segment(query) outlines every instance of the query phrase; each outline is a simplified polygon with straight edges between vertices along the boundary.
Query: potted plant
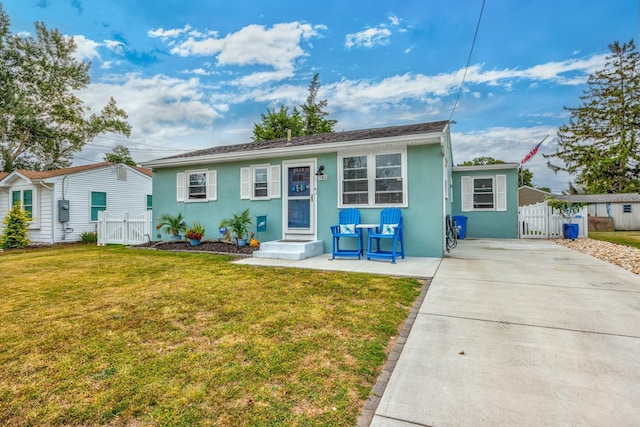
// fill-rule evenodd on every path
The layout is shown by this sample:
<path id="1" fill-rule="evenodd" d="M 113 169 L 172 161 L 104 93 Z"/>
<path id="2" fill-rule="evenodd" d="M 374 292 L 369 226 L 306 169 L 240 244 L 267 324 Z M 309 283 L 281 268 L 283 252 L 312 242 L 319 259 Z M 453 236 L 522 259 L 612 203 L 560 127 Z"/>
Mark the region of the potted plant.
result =
<path id="1" fill-rule="evenodd" d="M 186 237 L 190 242 L 191 246 L 196 246 L 200 245 L 202 238 L 205 233 L 205 229 L 203 225 L 197 221 L 194 221 L 192 227 L 188 229 L 186 233 Z"/>
<path id="2" fill-rule="evenodd" d="M 169 214 L 164 214 L 158 218 L 158 223 L 155 228 L 160 231 L 160 229 L 170 235 L 172 239 L 180 239 L 182 233 L 186 232 L 186 226 L 181 212 L 177 216 L 173 216 Z"/>
<path id="3" fill-rule="evenodd" d="M 563 200 L 552 198 L 546 198 L 547 205 L 558 211 L 559 215 L 566 220 L 568 220 L 568 223 L 563 224 L 563 235 L 565 239 L 575 240 L 579 234 L 579 224 L 573 224 L 572 220 L 585 205 L 584 203 L 575 203 Z"/>
<path id="4" fill-rule="evenodd" d="M 252 222 L 249 214 L 249 210 L 248 208 L 239 214 L 232 214 L 232 218 L 224 218 L 220 223 L 220 228 L 224 227 L 228 228 L 232 231 L 235 236 L 237 242 L 237 246 L 245 246 L 247 243 L 247 239 L 248 227 Z"/>

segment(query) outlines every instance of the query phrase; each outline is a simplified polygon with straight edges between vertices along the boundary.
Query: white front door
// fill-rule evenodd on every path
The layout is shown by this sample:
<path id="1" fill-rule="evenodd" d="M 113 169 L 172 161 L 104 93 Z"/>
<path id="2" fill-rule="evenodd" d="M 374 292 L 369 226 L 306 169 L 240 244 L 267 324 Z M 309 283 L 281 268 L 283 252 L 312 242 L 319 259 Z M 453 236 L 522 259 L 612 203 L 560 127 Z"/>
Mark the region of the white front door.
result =
<path id="1" fill-rule="evenodd" d="M 283 227 L 285 240 L 316 240 L 316 185 L 315 181 L 316 163 L 315 159 L 305 159 L 303 160 L 287 161 L 283 162 Z"/>

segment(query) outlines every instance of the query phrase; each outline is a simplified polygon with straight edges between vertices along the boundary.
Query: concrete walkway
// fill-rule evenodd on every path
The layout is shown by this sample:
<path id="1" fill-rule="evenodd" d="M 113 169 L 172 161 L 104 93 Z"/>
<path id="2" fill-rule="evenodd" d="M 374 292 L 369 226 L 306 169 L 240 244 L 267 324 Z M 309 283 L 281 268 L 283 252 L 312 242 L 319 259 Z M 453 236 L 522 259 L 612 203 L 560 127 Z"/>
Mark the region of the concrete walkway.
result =
<path id="1" fill-rule="evenodd" d="M 548 241 L 516 240 L 464 240 L 439 266 L 370 425 L 380 427 L 437 426 L 585 425 L 640 426 L 640 277 L 620 268 Z"/>

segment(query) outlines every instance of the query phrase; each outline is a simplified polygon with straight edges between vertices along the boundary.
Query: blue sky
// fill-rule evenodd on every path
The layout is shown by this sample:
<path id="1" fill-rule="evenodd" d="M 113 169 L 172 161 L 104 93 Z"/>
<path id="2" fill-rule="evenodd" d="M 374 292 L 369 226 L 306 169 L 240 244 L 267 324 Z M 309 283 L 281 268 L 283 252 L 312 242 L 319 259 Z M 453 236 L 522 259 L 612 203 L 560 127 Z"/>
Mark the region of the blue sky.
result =
<path id="1" fill-rule="evenodd" d="M 534 184 L 562 191 L 571 177 L 551 173 L 540 153 L 553 153 L 557 128 L 569 120 L 563 107 L 578 107 L 588 75 L 603 66 L 609 43 L 639 38 L 639 5 L 634 0 L 486 0 L 478 35 L 457 107 L 453 113 L 482 5 L 482 0 L 329 0 L 309 2 L 249 0 L 222 1 L 202 0 L 9 0 L 1 3 L 11 20 L 13 33 L 32 33 L 35 20 L 75 38 L 80 59 L 92 62 L 90 86 L 79 95 L 94 110 L 99 110 L 111 96 L 128 112 L 133 131 L 130 139 L 111 135 L 97 138 L 75 157 L 74 165 L 98 161 L 118 143 L 127 146 L 137 162 L 221 144 L 251 142 L 253 125 L 269 107 L 304 104 L 312 75 L 320 73 L 320 99 L 327 99 L 330 118 L 338 120 L 337 131 L 453 119 L 452 139 L 456 164 L 482 155 L 517 163 L 541 140 L 549 134 L 539 153 L 527 165 L 534 174 Z"/>

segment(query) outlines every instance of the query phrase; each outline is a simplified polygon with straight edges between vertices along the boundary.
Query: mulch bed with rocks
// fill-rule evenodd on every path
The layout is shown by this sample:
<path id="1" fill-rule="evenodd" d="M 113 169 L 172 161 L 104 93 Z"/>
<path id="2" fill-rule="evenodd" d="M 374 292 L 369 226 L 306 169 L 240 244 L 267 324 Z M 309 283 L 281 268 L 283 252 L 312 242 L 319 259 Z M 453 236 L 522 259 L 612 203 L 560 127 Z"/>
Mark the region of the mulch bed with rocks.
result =
<path id="1" fill-rule="evenodd" d="M 170 242 L 163 241 L 161 242 L 152 242 L 142 245 L 137 246 L 139 247 L 150 248 L 158 250 L 179 251 L 189 251 L 208 252 L 244 256 L 250 256 L 255 251 L 260 248 L 247 245 L 239 248 L 235 243 L 227 243 L 219 241 L 203 241 L 199 246 L 193 246 L 188 242 L 184 241 Z"/>

